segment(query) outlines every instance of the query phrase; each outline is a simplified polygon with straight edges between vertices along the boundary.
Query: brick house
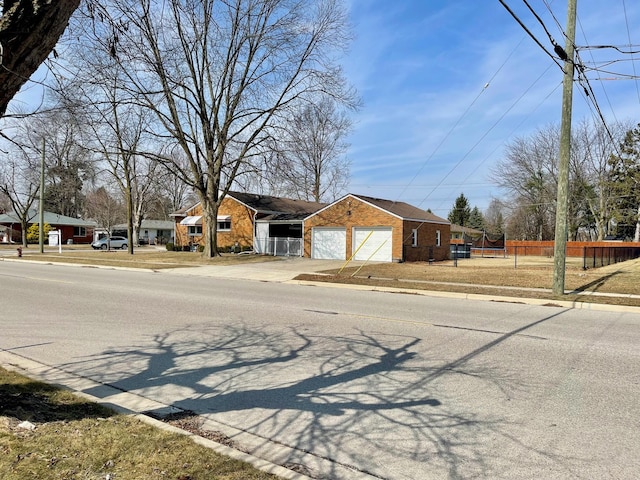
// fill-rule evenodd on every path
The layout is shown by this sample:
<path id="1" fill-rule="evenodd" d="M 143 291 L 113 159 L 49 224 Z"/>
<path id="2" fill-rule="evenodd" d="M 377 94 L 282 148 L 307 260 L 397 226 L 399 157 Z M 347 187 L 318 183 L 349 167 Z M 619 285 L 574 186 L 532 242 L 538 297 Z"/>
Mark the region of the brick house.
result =
<path id="1" fill-rule="evenodd" d="M 304 256 L 321 259 L 347 259 L 381 261 L 397 262 L 410 261 L 444 260 L 449 258 L 450 221 L 444 219 L 406 203 L 374 198 L 360 195 L 349 194 L 307 217 L 304 223 Z"/>
<path id="2" fill-rule="evenodd" d="M 302 243 L 304 218 L 325 206 L 324 204 L 264 195 L 228 191 L 219 208 L 217 222 L 217 239 L 219 248 L 223 250 L 238 247 L 242 249 L 250 248 L 261 254 L 302 256 Z M 199 202 L 195 205 L 178 211 L 171 215 L 175 220 L 175 244 L 181 246 L 188 246 L 203 243 L 203 219 L 201 206 Z"/>
<path id="3" fill-rule="evenodd" d="M 93 242 L 93 232 L 96 227 L 96 222 L 62 215 L 45 211 L 43 216 L 44 224 L 49 224 L 53 230 L 60 230 L 62 234 L 62 243 L 74 243 L 78 244 L 89 243 Z M 22 229 L 19 215 L 13 212 L 0 215 L 0 224 L 8 228 L 7 241 L 21 242 Z M 28 218 L 27 227 L 39 223 L 39 211 L 30 209 Z"/>

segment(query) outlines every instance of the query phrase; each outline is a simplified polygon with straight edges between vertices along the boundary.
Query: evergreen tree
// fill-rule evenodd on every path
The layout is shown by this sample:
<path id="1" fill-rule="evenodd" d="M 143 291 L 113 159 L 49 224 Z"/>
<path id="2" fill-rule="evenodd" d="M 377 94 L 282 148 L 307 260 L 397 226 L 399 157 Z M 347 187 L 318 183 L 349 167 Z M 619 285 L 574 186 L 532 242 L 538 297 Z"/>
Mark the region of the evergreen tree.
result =
<path id="1" fill-rule="evenodd" d="M 451 223 L 456 224 L 462 226 L 468 226 L 469 221 L 471 214 L 471 209 L 468 201 L 462 192 L 459 197 L 455 201 L 454 205 L 452 209 L 448 215 L 448 219 Z"/>
<path id="2" fill-rule="evenodd" d="M 617 155 L 612 155 L 610 161 L 612 167 L 611 178 L 612 192 L 615 199 L 614 217 L 617 224 L 617 234 L 626 237 L 633 237 L 634 241 L 640 241 L 640 124 L 635 128 L 628 131 Z"/>
<path id="3" fill-rule="evenodd" d="M 483 215 L 476 205 L 471 211 L 468 221 L 467 226 L 479 230 L 485 230 L 485 220 Z"/>

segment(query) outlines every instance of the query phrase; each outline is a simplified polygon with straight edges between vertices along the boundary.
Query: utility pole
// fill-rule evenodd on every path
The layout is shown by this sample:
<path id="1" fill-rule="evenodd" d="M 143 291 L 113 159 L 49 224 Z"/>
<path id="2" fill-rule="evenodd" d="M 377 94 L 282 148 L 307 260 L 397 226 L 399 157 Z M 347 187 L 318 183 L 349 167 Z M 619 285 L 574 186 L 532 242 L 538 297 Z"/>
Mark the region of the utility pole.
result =
<path id="1" fill-rule="evenodd" d="M 39 250 L 42 255 L 44 252 L 44 182 L 45 160 L 45 139 L 43 134 L 41 150 L 41 163 L 40 180 L 39 203 Z"/>
<path id="2" fill-rule="evenodd" d="M 571 146 L 571 131 L 574 64 L 574 48 L 577 10 L 577 0 L 568 0 L 567 24 L 564 68 L 561 131 L 559 161 L 556 213 L 556 220 L 554 250 L 554 266 L 552 291 L 556 295 L 564 295 L 565 286 L 567 222 L 569 175 L 569 166 Z"/>

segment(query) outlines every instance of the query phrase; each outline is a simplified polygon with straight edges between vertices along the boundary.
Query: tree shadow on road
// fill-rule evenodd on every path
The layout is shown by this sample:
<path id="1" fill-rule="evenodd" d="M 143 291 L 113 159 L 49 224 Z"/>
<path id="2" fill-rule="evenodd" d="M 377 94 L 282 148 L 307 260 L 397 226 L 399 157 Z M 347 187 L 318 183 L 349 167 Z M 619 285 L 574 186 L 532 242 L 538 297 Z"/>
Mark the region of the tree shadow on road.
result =
<path id="1" fill-rule="evenodd" d="M 155 336 L 148 344 L 113 350 L 65 367 L 101 383 L 151 399 L 167 402 L 176 411 L 195 412 L 262 438 L 276 441 L 292 449 L 288 461 L 294 463 L 309 453 L 321 459 L 329 459 L 335 467 L 355 468 L 381 478 L 391 475 L 393 462 L 398 459 L 409 463 L 405 474 L 411 477 L 426 469 L 448 478 L 485 478 L 492 475 L 492 463 L 482 446 L 492 436 L 503 436 L 504 419 L 497 415 L 482 414 L 461 408 L 447 385 L 450 377 L 463 375 L 476 388 L 499 390 L 506 383 L 518 388 L 519 379 L 504 370 L 478 360 L 482 354 L 524 331 L 561 314 L 564 310 L 499 336 L 455 360 L 445 362 L 421 348 L 421 338 L 357 331 L 348 335 L 326 335 L 326 328 L 292 327 L 286 330 L 273 326 L 251 327 L 244 325 L 205 326 L 198 324 Z M 337 471 L 322 472 L 328 478 L 340 478 Z M 98 390 L 85 392 L 99 396 Z"/>

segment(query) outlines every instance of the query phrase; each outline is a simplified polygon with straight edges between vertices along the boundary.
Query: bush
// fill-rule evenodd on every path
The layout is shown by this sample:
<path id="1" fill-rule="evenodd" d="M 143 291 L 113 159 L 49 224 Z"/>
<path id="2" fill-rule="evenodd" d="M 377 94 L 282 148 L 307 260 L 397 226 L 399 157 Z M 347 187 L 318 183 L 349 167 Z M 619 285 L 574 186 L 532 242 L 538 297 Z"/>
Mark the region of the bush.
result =
<path id="1" fill-rule="evenodd" d="M 167 251 L 174 251 L 174 243 L 168 242 L 165 246 Z"/>
<path id="2" fill-rule="evenodd" d="M 34 244 L 39 242 L 39 224 L 32 224 L 27 230 L 27 243 Z M 45 223 L 43 227 L 44 243 L 48 243 L 48 234 L 52 229 L 51 224 Z"/>

